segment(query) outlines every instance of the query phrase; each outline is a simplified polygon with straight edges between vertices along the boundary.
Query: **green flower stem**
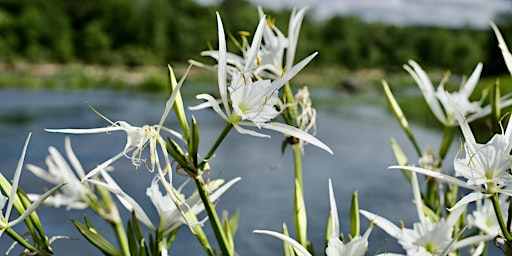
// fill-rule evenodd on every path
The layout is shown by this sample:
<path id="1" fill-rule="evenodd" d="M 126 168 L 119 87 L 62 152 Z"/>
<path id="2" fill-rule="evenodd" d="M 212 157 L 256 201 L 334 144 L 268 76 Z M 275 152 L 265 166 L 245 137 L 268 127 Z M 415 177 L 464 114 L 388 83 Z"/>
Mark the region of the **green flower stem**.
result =
<path id="1" fill-rule="evenodd" d="M 439 160 L 440 158 L 439 166 L 440 166 L 446 155 L 450 147 L 454 137 L 456 129 L 454 128 L 456 127 L 445 126 L 444 131 L 443 137 L 441 145 L 439 152 Z"/>
<path id="2" fill-rule="evenodd" d="M 232 124 L 228 122 L 215 142 L 212 146 L 208 153 L 204 156 L 204 160 L 198 165 L 198 169 L 202 171 L 204 167 L 208 161 L 213 155 L 221 143 L 227 135 L 233 126 Z"/>
<path id="3" fill-rule="evenodd" d="M 220 248 L 221 252 L 223 256 L 232 256 L 233 252 L 228 248 L 229 245 L 227 237 L 223 229 L 222 223 L 221 223 L 214 206 L 210 200 L 208 193 L 206 190 L 205 185 L 201 176 L 196 176 L 194 180 L 197 190 L 203 203 L 209 219 L 213 231 Z"/>
<path id="4" fill-rule="evenodd" d="M 293 156 L 294 158 L 295 178 L 296 184 L 294 194 L 295 198 L 294 199 L 294 216 L 295 224 L 297 235 L 297 239 L 300 244 L 307 248 L 308 244 L 307 239 L 307 218 L 304 199 L 302 195 L 303 195 L 303 188 L 302 165 L 301 159 L 302 157 L 300 147 L 298 143 L 297 143 L 292 145 Z"/>
<path id="5" fill-rule="evenodd" d="M 506 240 L 506 244 L 512 243 L 512 237 L 507 227 L 502 215 L 502 211 L 501 211 L 497 193 L 494 193 L 490 198 L 492 202 L 495 213 L 498 220 L 498 222 L 503 233 L 504 237 Z"/>
<path id="6" fill-rule="evenodd" d="M 293 104 L 295 101 L 294 95 L 291 89 L 290 83 L 288 82 L 283 86 L 284 99 L 285 99 L 287 104 Z M 287 109 L 287 113 L 289 114 L 289 119 L 291 120 L 286 120 L 286 122 L 290 125 L 294 126 L 293 124 L 293 120 L 296 120 L 298 116 L 298 111 L 296 106 L 292 107 L 288 107 Z"/>
<path id="7" fill-rule="evenodd" d="M 117 238 L 122 251 L 123 255 L 128 256 L 130 256 L 131 255 L 128 242 L 127 235 L 127 234 L 123 226 L 123 225 L 122 221 L 115 221 L 117 222 L 112 222 L 113 227 L 114 227 Z"/>
<path id="8" fill-rule="evenodd" d="M 36 252 L 37 250 L 37 249 L 22 237 L 9 227 L 8 226 L 5 230 L 5 232 L 19 244 L 27 249 L 32 252 Z"/>

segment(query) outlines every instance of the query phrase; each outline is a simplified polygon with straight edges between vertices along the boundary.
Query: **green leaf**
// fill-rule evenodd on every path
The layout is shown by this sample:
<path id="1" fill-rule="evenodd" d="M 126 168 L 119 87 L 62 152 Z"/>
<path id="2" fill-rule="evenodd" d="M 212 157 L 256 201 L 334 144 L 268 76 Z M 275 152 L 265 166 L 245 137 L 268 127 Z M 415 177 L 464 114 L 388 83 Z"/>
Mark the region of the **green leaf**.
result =
<path id="1" fill-rule="evenodd" d="M 176 162 L 182 167 L 189 170 L 191 170 L 194 168 L 191 168 L 182 150 L 176 142 L 169 137 L 168 138 L 168 142 L 166 146 L 167 151 Z"/>
<path id="2" fill-rule="evenodd" d="M 225 233 L 226 237 L 227 246 L 229 250 L 230 255 L 233 255 L 234 251 L 234 245 L 233 234 L 230 228 L 230 225 L 227 211 L 224 211 L 223 214 L 223 219 L 222 221 L 224 233 Z"/>
<path id="3" fill-rule="evenodd" d="M 408 164 L 408 160 L 405 154 L 394 138 L 391 138 L 391 144 L 394 155 L 398 165 L 404 166 Z M 400 170 L 403 172 L 402 173 L 409 182 L 411 182 L 411 175 L 410 171 Z"/>
<path id="4" fill-rule="evenodd" d="M 356 190 L 353 194 L 351 203 L 351 207 L 350 211 L 351 213 L 350 217 L 351 233 L 352 238 L 360 235 L 360 218 L 359 213 L 358 198 L 358 194 Z"/>
<path id="5" fill-rule="evenodd" d="M 76 220 L 71 218 L 71 220 L 75 226 L 84 237 L 95 246 L 105 254 L 115 256 L 123 256 L 123 254 L 113 245 L 104 238 L 92 225 L 86 216 L 84 218 L 86 225 L 84 225 Z"/>
<path id="6" fill-rule="evenodd" d="M 294 199 L 295 207 L 295 220 L 297 232 L 297 240 L 303 247 L 307 247 L 307 218 L 305 204 L 302 189 L 297 179 L 295 179 L 295 195 Z"/>
<path id="7" fill-rule="evenodd" d="M 182 128 L 184 136 L 188 136 L 189 132 L 188 122 L 187 121 L 184 109 L 182 97 L 180 92 L 178 91 L 176 95 L 176 97 L 174 101 L 173 107 L 176 117 Z M 172 94 L 177 86 L 178 86 L 173 70 L 169 64 L 168 67 L 169 71 L 169 75 L 170 93 Z M 190 69 L 190 66 L 182 79 L 179 83 L 182 84 L 187 74 Z"/>
<path id="8" fill-rule="evenodd" d="M 398 103 L 392 93 L 389 87 L 389 86 L 385 80 L 382 80 L 382 84 L 385 94 L 386 98 L 391 109 L 395 117 L 398 121 L 401 126 L 406 133 L 409 139 L 413 145 L 419 156 L 421 156 L 421 150 L 417 143 L 411 130 L 407 120 Z"/>
<path id="9" fill-rule="evenodd" d="M 287 256 L 295 256 L 295 254 L 293 246 L 289 243 L 285 241 L 283 242 L 284 254 L 282 255 Z M 289 236 L 289 233 L 286 224 L 283 224 L 283 235 L 288 236 Z"/>
<path id="10" fill-rule="evenodd" d="M 198 165 L 198 161 L 197 159 L 199 146 L 200 138 L 199 129 L 197 123 L 197 122 L 194 116 L 192 116 L 192 126 L 190 138 L 189 147 L 189 156 L 192 157 L 194 167 Z"/>

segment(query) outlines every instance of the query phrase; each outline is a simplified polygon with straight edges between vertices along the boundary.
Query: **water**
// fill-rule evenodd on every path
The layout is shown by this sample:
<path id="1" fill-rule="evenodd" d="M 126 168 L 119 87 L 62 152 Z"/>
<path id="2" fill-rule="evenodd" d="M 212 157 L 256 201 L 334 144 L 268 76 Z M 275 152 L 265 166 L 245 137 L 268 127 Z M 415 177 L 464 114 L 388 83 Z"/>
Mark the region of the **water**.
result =
<path id="1" fill-rule="evenodd" d="M 334 150 L 334 156 L 311 146 L 306 147 L 303 163 L 304 173 L 304 191 L 309 222 L 309 238 L 314 244 L 318 254 L 322 255 L 327 217 L 329 213 L 328 190 L 328 179 L 332 178 L 341 222 L 341 232 L 346 234 L 350 231 L 348 219 L 351 195 L 354 191 L 358 191 L 361 208 L 381 215 L 398 224 L 402 219 L 407 225 L 416 220 L 410 186 L 399 171 L 386 169 L 395 163 L 390 146 L 390 138 L 395 137 L 412 160 L 415 156 L 414 152 L 394 119 L 385 108 L 357 101 L 326 90 L 313 90 L 314 100 L 323 100 L 319 105 L 317 137 L 328 144 Z M 165 96 L 161 95 L 126 92 L 82 90 L 37 90 L 3 89 L 0 94 L 0 168 L 5 177 L 12 178 L 27 132 L 34 132 L 24 162 L 46 167 L 43 159 L 48 153 L 47 148 L 52 145 L 63 151 L 64 135 L 46 133 L 42 128 L 78 128 L 101 127 L 109 125 L 86 106 L 86 102 L 113 121 L 124 120 L 133 125 L 155 124 L 159 121 L 165 102 Z M 282 135 L 265 131 L 273 138 L 264 139 L 241 135 L 232 131 L 220 147 L 211 163 L 213 177 L 221 177 L 227 180 L 237 177 L 243 178 L 223 195 L 217 207 L 219 211 L 226 210 L 232 213 L 239 209 L 241 215 L 239 226 L 235 239 L 237 252 L 241 255 L 282 255 L 282 241 L 272 237 L 251 232 L 256 229 L 280 230 L 285 222 L 293 234 L 293 169 L 290 151 L 286 151 L 281 160 L 281 167 L 273 168 L 280 162 Z M 102 233 L 112 236 L 109 226 L 90 211 L 69 211 L 42 206 L 38 211 L 49 236 L 65 235 L 79 240 L 56 240 L 52 246 L 58 255 L 98 255 L 99 251 L 87 243 L 71 224 L 69 217 L 83 221 L 83 214 L 87 215 Z M 76 154 L 86 169 L 91 169 L 117 153 L 125 146 L 125 135 L 121 132 L 108 134 L 72 135 L 71 140 Z M 135 171 L 129 160 L 123 158 L 115 163 L 113 175 L 122 188 L 140 202 L 153 219 L 157 218 L 153 207 L 145 195 L 145 190 L 153 176 L 144 169 Z M 193 112 L 201 129 L 201 154 L 205 154 L 224 125 L 223 120 L 210 110 Z M 204 255 L 203 251 L 195 238 L 186 228 L 182 228 L 171 248 L 171 255 Z M 395 241 L 376 227 L 370 237 L 369 254 L 373 254 L 382 247 L 394 252 L 401 252 Z M 26 170 L 22 175 L 20 184 L 27 192 L 40 193 L 51 186 L 39 180 Z M 437 148 L 440 137 L 439 132 L 417 127 L 412 127 L 422 146 Z M 5 234 L 0 241 L 0 251 L 5 251 L 12 241 Z M 178 129 L 176 121 L 171 116 L 165 126 Z M 367 229 L 369 222 L 362 217 L 362 232 Z M 210 230 L 206 227 L 213 246 L 217 247 Z"/>

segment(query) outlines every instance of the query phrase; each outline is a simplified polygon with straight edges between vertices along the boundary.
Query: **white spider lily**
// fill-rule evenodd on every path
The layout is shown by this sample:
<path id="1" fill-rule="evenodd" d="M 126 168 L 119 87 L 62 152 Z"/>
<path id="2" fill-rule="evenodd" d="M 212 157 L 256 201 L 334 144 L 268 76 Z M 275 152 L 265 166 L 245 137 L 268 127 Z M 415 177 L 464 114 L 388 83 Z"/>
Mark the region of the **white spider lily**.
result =
<path id="1" fill-rule="evenodd" d="M 476 208 L 471 214 L 467 216 L 468 224 L 471 227 L 476 227 L 485 233 L 490 235 L 497 236 L 502 233 L 496 215 L 495 210 L 490 200 L 477 200 L 476 203 Z M 499 199 L 500 209 L 508 209 L 508 197 L 504 196 L 500 196 Z M 508 214 L 508 210 L 502 210 L 502 215 L 503 219 L 507 219 Z"/>
<path id="2" fill-rule="evenodd" d="M 404 65 L 403 68 L 409 72 L 418 85 L 428 105 L 435 116 L 443 125 L 452 127 L 457 125 L 457 121 L 453 118 L 455 113 L 454 107 L 449 101 L 445 94 L 444 84 L 446 81 L 446 77 L 441 81 L 436 91 L 434 88 L 430 79 L 424 70 L 414 61 L 410 60 L 409 65 Z M 475 120 L 489 114 L 491 111 L 491 107 L 489 106 L 482 108 L 481 103 L 476 101 L 470 101 L 469 97 L 470 97 L 479 79 L 482 69 L 482 65 L 480 62 L 476 67 L 473 73 L 465 83 L 461 84 L 460 90 L 450 93 L 451 97 L 457 102 L 457 104 L 465 116 L 469 118 L 469 122 Z"/>
<path id="3" fill-rule="evenodd" d="M 266 17 L 260 5 L 257 10 L 261 21 L 255 33 L 251 45 L 246 44 L 246 39 L 242 38 L 244 43 L 241 47 L 242 56 L 227 52 L 226 57 L 228 75 L 232 75 L 232 71 L 237 70 L 245 72 L 250 72 L 256 77 L 266 79 L 277 79 L 287 70 L 293 66 L 297 43 L 302 21 L 304 17 L 307 7 L 299 10 L 294 9 L 290 17 L 288 28 L 288 38 L 274 25 L 274 21 Z M 208 56 L 220 60 L 220 52 L 213 50 L 201 52 L 202 56 Z M 284 57 L 286 50 L 286 59 Z"/>
<path id="4" fill-rule="evenodd" d="M 171 195 L 168 193 L 162 194 L 159 187 L 160 173 L 155 176 L 151 184 L 146 190 L 146 194 L 150 199 L 157 211 L 159 216 L 159 225 L 154 225 L 142 207 L 132 198 L 120 188 L 117 184 L 105 171 L 101 173 L 106 182 L 102 182 L 95 180 L 87 180 L 96 185 L 102 186 L 117 195 L 124 207 L 131 211 L 135 212 L 136 217 L 146 226 L 154 230 L 158 230 L 163 231 L 165 235 L 174 230 L 183 224 L 197 225 L 201 225 L 203 222 L 195 223 L 189 223 L 190 220 L 185 220 L 184 215 L 193 215 L 194 217 L 204 210 L 204 206 L 198 194 L 194 193 L 186 199 L 181 193 L 181 188 L 177 190 L 173 189 L 175 194 Z M 217 201 L 223 193 L 227 191 L 234 183 L 238 182 L 242 178 L 236 178 L 223 185 L 224 180 L 214 180 L 207 185 L 206 189 L 212 192 L 209 199 L 213 202 Z M 179 204 L 180 209 L 175 205 Z M 178 197 L 176 201 L 174 197 Z"/>
<path id="5" fill-rule="evenodd" d="M 336 203 L 333 190 L 332 185 L 331 179 L 329 179 L 329 199 L 330 199 L 332 231 L 328 241 L 328 246 L 326 249 L 326 256 L 340 256 L 344 255 L 359 256 L 364 255 L 367 249 L 368 243 L 368 238 L 370 234 L 373 227 L 373 222 L 361 238 L 361 236 L 357 236 L 353 238 L 345 245 L 340 239 L 339 222 Z"/>
<path id="6" fill-rule="evenodd" d="M 454 106 L 456 118 L 458 121 L 465 139 L 464 148 L 466 154 L 462 157 L 456 157 L 454 163 L 455 175 L 465 178 L 466 182 L 451 176 L 422 168 L 409 166 L 392 166 L 388 168 L 407 170 L 430 176 L 440 180 L 454 184 L 458 186 L 470 189 L 476 191 L 467 195 L 458 202 L 452 209 L 489 196 L 495 193 L 501 193 L 512 196 L 512 190 L 504 188 L 512 183 L 512 176 L 507 172 L 511 168 L 510 157 L 509 153 L 512 149 L 512 125 L 508 125 L 506 130 L 500 134 L 496 134 L 485 144 L 481 144 L 477 143 L 467 121 L 458 109 Z M 448 94 L 446 97 L 451 98 Z"/>
<path id="7" fill-rule="evenodd" d="M 329 239 L 327 248 L 325 252 L 327 256 L 343 256 L 341 255 L 359 256 L 364 255 L 367 249 L 368 242 L 368 238 L 374 225 L 372 223 L 363 236 L 357 236 L 345 245 L 340 239 L 339 223 L 336 204 L 331 181 L 329 178 L 329 196 L 331 211 L 331 218 L 332 232 Z M 300 256 L 311 256 L 312 254 L 298 242 L 288 236 L 274 231 L 264 230 L 255 230 L 252 232 L 257 233 L 270 235 L 280 239 L 288 243 L 293 247 L 296 254 Z"/>
<path id="8" fill-rule="evenodd" d="M 396 239 L 408 255 L 415 255 L 426 256 L 431 255 L 444 256 L 453 251 L 466 246 L 475 244 L 484 241 L 492 239 L 494 236 L 489 235 L 485 236 L 474 236 L 460 240 L 458 240 L 463 231 L 453 237 L 453 229 L 460 216 L 464 211 L 466 207 L 459 207 L 451 212 L 449 216 L 445 219 L 444 218 L 434 221 L 424 215 L 423 210 L 423 204 L 421 198 L 421 194 L 416 174 L 413 171 L 411 179 L 414 197 L 414 202 L 416 206 L 419 222 L 414 223 L 412 229 L 398 227 L 388 220 L 375 214 L 362 210 L 359 212 L 364 216 L 373 222 L 387 233 Z M 390 254 L 393 255 L 401 255 L 399 254 Z M 384 255 L 391 255 L 389 254 L 381 254 Z"/>
<path id="9" fill-rule="evenodd" d="M 92 188 L 87 184 L 81 183 L 81 179 L 85 178 L 85 173 L 83 168 L 73 151 L 69 137 L 65 137 L 65 149 L 69 163 L 66 160 L 55 147 L 49 147 L 49 151 L 50 155 L 46 157 L 45 161 L 48 168 L 48 171 L 31 164 L 27 164 L 26 168 L 39 178 L 53 184 L 57 184 L 64 183 L 69 184 L 61 189 L 60 193 L 50 196 L 44 203 L 44 204 L 56 207 L 65 206 L 67 210 L 72 209 L 83 209 L 88 207 L 88 201 L 87 194 L 92 192 Z M 33 201 L 41 197 L 39 194 L 28 194 L 28 197 Z"/>
<path id="10" fill-rule="evenodd" d="M 6 230 L 23 221 L 43 203 L 43 201 L 60 188 L 66 184 L 60 184 L 54 187 L 41 196 L 39 199 L 34 202 L 17 218 L 11 221 L 9 219 L 13 206 L 17 196 L 17 191 L 22 168 L 26 152 L 31 135 L 31 133 L 29 133 L 24 146 L 14 174 L 10 192 L 7 196 L 0 194 L 0 237 Z M 5 207 L 7 202 L 7 209 Z M 5 211 L 1 211 L 5 209 Z"/>
<path id="11" fill-rule="evenodd" d="M 221 17 L 217 13 L 219 41 L 218 85 L 224 112 L 215 97 L 208 94 L 199 94 L 195 98 L 207 100 L 206 104 L 199 105 L 201 107 L 191 108 L 194 110 L 208 106 L 213 108 L 221 117 L 234 126 L 237 131 L 243 134 L 247 134 L 260 137 L 270 137 L 269 135 L 263 134 L 255 131 L 242 128 L 242 126 L 249 126 L 268 129 L 291 135 L 321 148 L 332 154 L 332 150 L 313 136 L 297 128 L 285 124 L 269 121 L 280 113 L 275 110 L 274 106 L 277 101 L 277 96 L 278 90 L 316 56 L 316 53 L 311 55 L 284 73 L 282 77 L 271 82 L 268 80 L 252 81 L 251 77 L 237 71 L 233 71 L 233 79 L 229 88 L 226 81 L 226 45 L 224 32 Z M 232 105 L 229 105 L 228 92 L 231 100 Z"/>
<path id="12" fill-rule="evenodd" d="M 149 146 L 150 164 L 148 168 L 152 173 L 157 168 L 160 173 L 166 168 L 171 168 L 171 164 L 169 156 L 167 152 L 165 139 L 161 135 L 162 130 L 182 140 L 182 136 L 178 133 L 170 129 L 162 126 L 172 107 L 184 80 L 190 68 L 188 68 L 184 77 L 180 81 L 167 101 L 163 114 L 158 125 L 144 125 L 140 127 L 133 126 L 124 121 L 112 122 L 102 115 L 96 112 L 103 118 L 110 122 L 111 126 L 99 128 L 81 129 L 45 129 L 46 131 L 59 133 L 80 134 L 107 133 L 114 131 L 125 131 L 127 136 L 126 144 L 123 151 L 112 157 L 92 170 L 83 177 L 82 181 L 95 175 L 121 157 L 125 156 L 131 160 L 133 165 L 138 168 L 142 165 L 146 165 L 146 159 L 141 158 L 142 152 Z M 165 163 L 164 169 L 160 164 L 158 153 L 158 148 L 157 143 L 160 147 L 160 151 L 164 157 Z M 127 154 L 131 152 L 131 156 Z"/>

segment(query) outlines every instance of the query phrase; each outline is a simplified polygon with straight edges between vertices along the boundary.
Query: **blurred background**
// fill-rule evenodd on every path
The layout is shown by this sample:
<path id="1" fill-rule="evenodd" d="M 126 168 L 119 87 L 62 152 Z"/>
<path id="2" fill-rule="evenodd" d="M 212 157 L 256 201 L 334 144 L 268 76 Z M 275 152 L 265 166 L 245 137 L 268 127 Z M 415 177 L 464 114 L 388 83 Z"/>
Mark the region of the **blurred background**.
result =
<path id="1" fill-rule="evenodd" d="M 27 132 L 34 132 L 25 162 L 43 167 L 48 145 L 63 149 L 64 135 L 45 133 L 42 128 L 78 128 L 99 127 L 109 125 L 86 106 L 85 101 L 114 121 L 124 120 L 135 126 L 157 123 L 167 97 L 168 77 L 167 64 L 171 64 L 180 78 L 190 58 L 214 65 L 212 60 L 200 56 L 201 51 L 217 47 L 216 11 L 220 12 L 227 32 L 239 39 L 238 31 L 253 32 L 258 22 L 257 5 L 262 5 L 266 13 L 276 20 L 276 25 L 286 34 L 291 8 L 310 6 L 300 32 L 296 61 L 318 50 L 320 54 L 292 82 L 293 89 L 308 85 L 319 113 L 318 137 L 334 149 L 336 157 L 307 146 L 304 166 L 306 203 L 310 220 L 310 238 L 321 255 L 328 210 L 327 178 L 333 178 L 343 233 L 348 233 L 348 206 L 353 191 L 359 190 L 361 208 L 380 214 L 397 224 L 402 219 L 406 225 L 416 220 L 410 188 L 400 172 L 386 171 L 386 167 L 395 163 L 388 139 L 395 137 L 408 155 L 415 156 L 412 148 L 388 110 L 380 85 L 381 78 L 387 80 L 413 126 L 422 147 L 437 148 L 441 140 L 439 126 L 427 107 L 418 88 L 402 66 L 410 59 L 417 61 L 431 76 L 435 85 L 449 69 L 453 75 L 446 88 L 459 87 L 464 75 L 470 75 L 478 62 L 484 62 L 483 76 L 476 90 L 492 85 L 499 79 L 503 94 L 512 90 L 512 82 L 488 22 L 496 22 L 507 42 L 512 42 L 512 1 L 498 0 L 434 0 L 339 0 L 324 1 L 302 0 L 262 1 L 226 0 L 85 0 L 81 1 L 51 0 L 1 0 L 0 5 L 0 135 L 0 169 L 8 178 L 12 177 Z M 272 132 L 272 140 L 263 140 L 232 133 L 218 151 L 219 156 L 211 161 L 218 171 L 216 175 L 226 179 L 241 176 L 242 180 L 222 197 L 218 210 L 242 211 L 236 246 L 239 255 L 281 254 L 282 242 L 274 238 L 251 234 L 254 229 L 280 230 L 282 223 L 293 225 L 293 187 L 290 155 L 285 153 L 280 161 L 282 136 Z M 54 246 L 58 254 L 72 254 L 79 245 L 83 255 L 93 255 L 99 251 L 86 243 L 67 219 L 71 216 L 81 221 L 84 212 L 42 207 L 40 213 L 50 235 L 68 235 L 79 240 L 57 240 Z M 123 134 L 72 136 L 77 155 L 87 170 L 118 153 L 125 143 Z M 128 193 L 145 204 L 144 208 L 156 215 L 144 194 L 151 177 L 145 170 L 135 171 L 126 158 L 116 162 L 114 176 Z M 194 97 L 197 92 L 216 92 L 215 72 L 193 68 L 182 90 L 188 105 L 195 105 Z M 202 150 L 206 150 L 223 126 L 223 122 L 213 111 L 194 112 L 203 131 Z M 183 227 L 170 251 L 175 255 L 201 254 L 202 250 L 193 236 Z M 398 253 L 401 247 L 376 227 L 371 237 L 370 254 L 383 249 Z M 49 186 L 25 170 L 20 185 L 29 192 L 39 193 Z M 5 251 L 11 243 L 5 234 L 0 241 L 0 251 Z M 169 118 L 168 127 L 177 128 L 175 119 Z M 104 222 L 96 217 L 95 222 L 100 227 Z M 238 52 L 233 43 L 228 50 Z M 108 236 L 108 225 L 101 228 Z M 478 91 L 472 98 L 480 99 Z M 446 159 L 453 159 L 454 151 Z M 368 223 L 363 221 L 364 230 Z"/>

